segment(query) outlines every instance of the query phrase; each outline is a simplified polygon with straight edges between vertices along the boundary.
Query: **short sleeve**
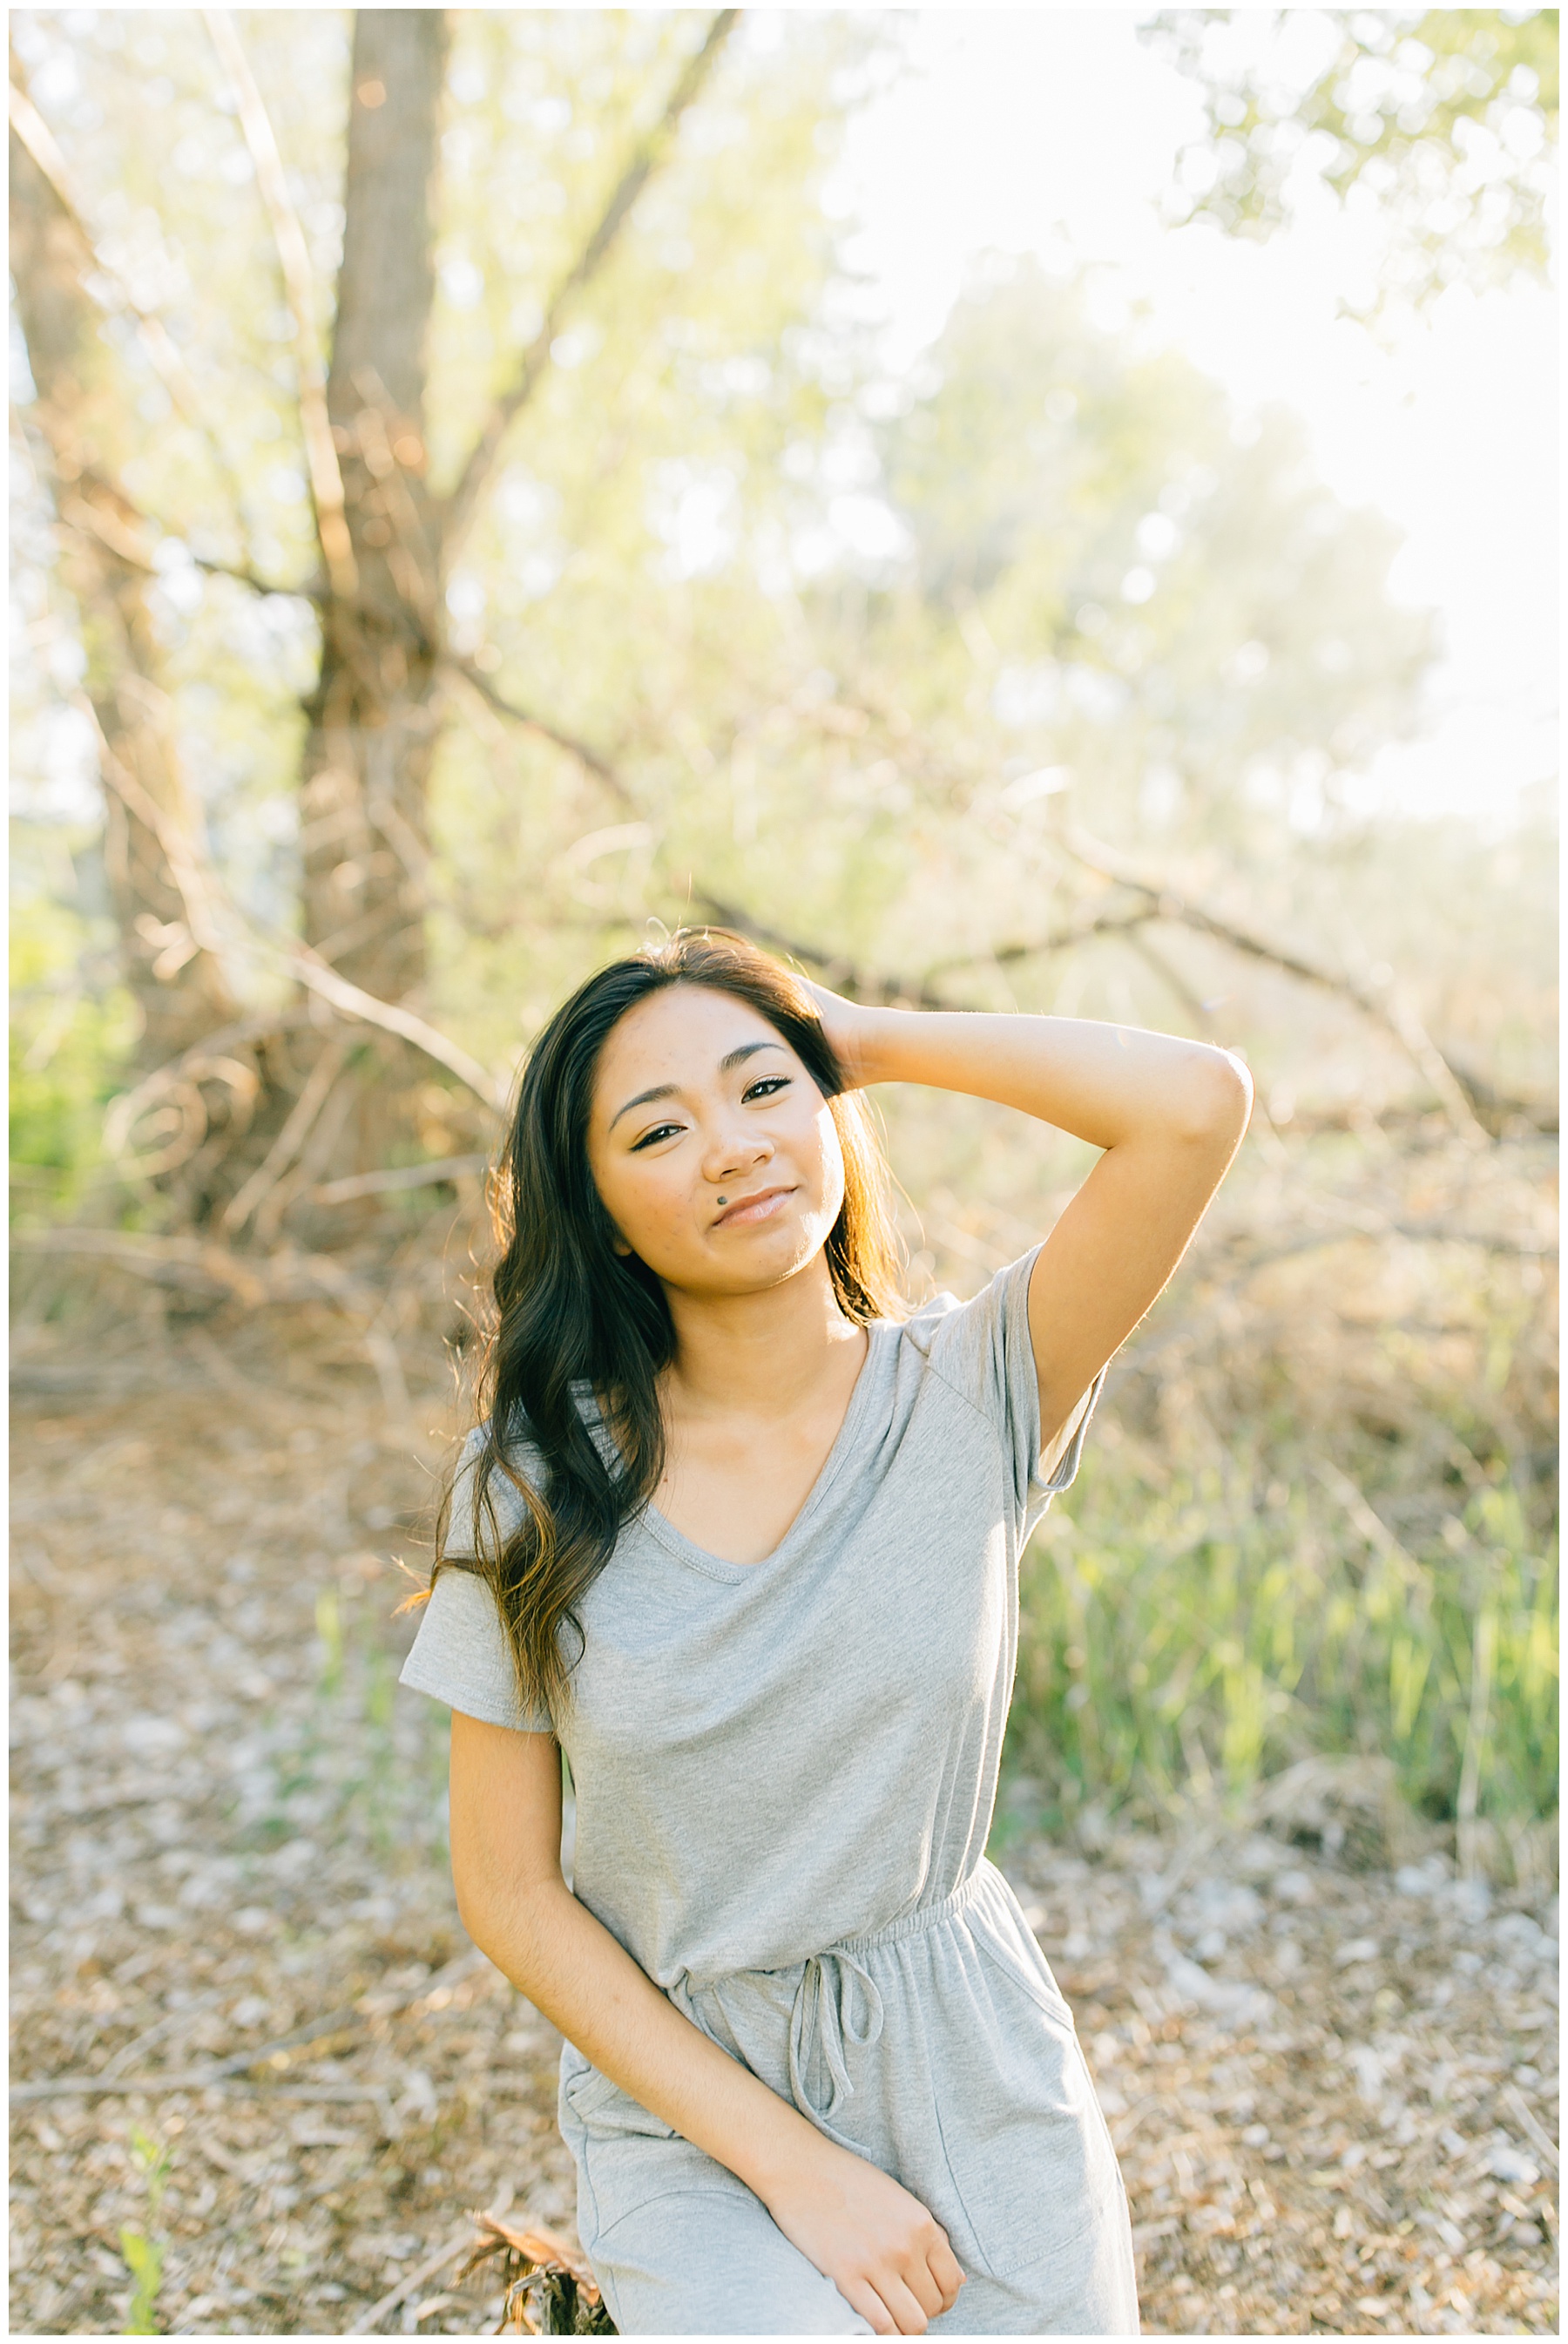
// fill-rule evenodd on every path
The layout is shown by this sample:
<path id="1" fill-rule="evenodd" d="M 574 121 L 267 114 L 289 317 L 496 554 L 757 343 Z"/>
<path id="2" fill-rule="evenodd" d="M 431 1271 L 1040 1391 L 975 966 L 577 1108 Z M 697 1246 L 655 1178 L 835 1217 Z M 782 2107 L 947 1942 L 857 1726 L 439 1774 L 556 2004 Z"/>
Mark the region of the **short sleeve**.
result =
<path id="1" fill-rule="evenodd" d="M 452 1565 L 440 1572 L 421 1616 L 419 1628 L 399 1677 L 400 1682 L 439 1700 L 452 1709 L 487 1723 L 521 1732 L 552 1732 L 552 1721 L 543 1710 L 527 1708 L 521 1699 L 507 1635 L 489 1584 L 472 1571 Z"/>
<path id="2" fill-rule="evenodd" d="M 542 1709 L 527 1709 L 520 1697 L 509 1642 L 488 1581 L 462 1564 L 476 1552 L 474 1484 L 484 1430 L 477 1429 L 467 1437 L 455 1477 L 444 1552 L 449 1562 L 437 1578 L 399 1681 L 446 1703 L 450 1708 L 487 1723 L 525 1732 L 553 1732 L 552 1721 Z M 508 1537 L 523 1520 L 524 1502 L 505 1474 L 494 1473 L 488 1492 L 501 1537 Z"/>
<path id="3" fill-rule="evenodd" d="M 446 1556 L 460 1559 L 475 1557 L 479 1547 L 476 1534 L 476 1498 L 477 1464 L 484 1442 L 486 1428 L 480 1425 L 470 1431 L 465 1442 L 454 1478 L 443 1551 Z M 512 1536 L 522 1524 L 526 1510 L 524 1500 L 504 1470 L 492 1471 L 485 1495 L 494 1513 L 496 1530 L 503 1541 Z M 538 1454 L 525 1445 L 508 1455 L 519 1471 L 538 1470 Z"/>
<path id="4" fill-rule="evenodd" d="M 1105 1378 L 1102 1369 L 1075 1410 L 1065 1444 L 1043 1474 L 1040 1436 L 1039 1385 L 1028 1317 L 1029 1281 L 1040 1248 L 999 1271 L 980 1294 L 962 1304 L 945 1295 L 917 1315 L 908 1330 L 925 1351 L 931 1369 L 952 1389 L 987 1417 L 999 1435 L 1009 1468 L 1020 1537 L 1028 1535 L 1054 1496 L 1070 1486 L 1079 1469 L 1088 1425 Z"/>

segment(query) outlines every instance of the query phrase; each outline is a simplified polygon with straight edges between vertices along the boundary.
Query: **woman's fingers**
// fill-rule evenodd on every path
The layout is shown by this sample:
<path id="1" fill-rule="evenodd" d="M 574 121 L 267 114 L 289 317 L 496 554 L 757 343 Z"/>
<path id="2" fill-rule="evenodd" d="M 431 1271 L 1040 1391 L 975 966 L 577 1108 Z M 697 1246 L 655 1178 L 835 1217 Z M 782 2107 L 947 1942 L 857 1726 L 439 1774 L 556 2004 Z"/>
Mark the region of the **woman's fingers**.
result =
<path id="1" fill-rule="evenodd" d="M 924 2258 L 911 2261 L 900 2274 L 927 2319 L 933 2319 L 949 2307 L 942 2288 L 930 2266 L 930 2258 L 929 2253 Z"/>
<path id="2" fill-rule="evenodd" d="M 928 2255 L 928 2266 L 941 2297 L 940 2310 L 951 2309 L 964 2283 L 964 2274 L 946 2238 L 942 2235 Z"/>
<path id="3" fill-rule="evenodd" d="M 888 2311 L 894 2321 L 897 2334 L 923 2336 L 934 2311 L 929 2313 L 905 2278 L 899 2274 L 890 2273 L 884 2277 L 879 2276 L 876 2283 Z"/>
<path id="4" fill-rule="evenodd" d="M 855 2279 L 841 2279 L 837 2282 L 839 2291 L 849 2304 L 870 2326 L 875 2333 L 881 2335 L 896 2335 L 900 2330 L 880 2297 L 868 2281 Z"/>

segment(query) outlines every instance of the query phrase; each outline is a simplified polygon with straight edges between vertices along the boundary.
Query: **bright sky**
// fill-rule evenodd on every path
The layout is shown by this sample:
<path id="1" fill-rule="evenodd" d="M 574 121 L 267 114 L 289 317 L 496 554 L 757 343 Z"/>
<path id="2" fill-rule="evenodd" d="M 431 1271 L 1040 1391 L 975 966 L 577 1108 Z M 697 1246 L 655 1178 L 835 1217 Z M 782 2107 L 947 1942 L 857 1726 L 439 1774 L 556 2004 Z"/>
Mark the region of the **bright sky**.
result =
<path id="1" fill-rule="evenodd" d="M 988 248 L 1105 264 L 1108 295 L 1148 301 L 1155 332 L 1182 348 L 1243 407 L 1282 400 L 1303 418 L 1324 477 L 1347 502 L 1379 506 L 1405 533 L 1392 583 L 1401 597 L 1442 613 L 1449 655 L 1433 685 L 1428 738 L 1383 755 L 1370 781 L 1382 803 L 1412 812 L 1462 812 L 1506 828 L 1521 789 L 1555 773 L 1558 635 L 1556 566 L 1557 313 L 1546 290 L 1444 296 L 1429 319 L 1407 323 L 1385 343 L 1337 315 L 1338 303 L 1371 281 L 1374 232 L 1344 216 L 1332 197 L 1265 247 L 1231 240 L 1205 226 L 1167 230 L 1157 209 L 1178 149 L 1201 121 L 1196 91 L 1138 40 L 1136 12 L 1104 8 L 910 13 L 905 19 L 911 71 L 854 123 L 835 202 L 864 225 L 852 257 L 879 278 L 887 307 L 889 361 L 900 366 L 938 332 L 971 256 Z"/>

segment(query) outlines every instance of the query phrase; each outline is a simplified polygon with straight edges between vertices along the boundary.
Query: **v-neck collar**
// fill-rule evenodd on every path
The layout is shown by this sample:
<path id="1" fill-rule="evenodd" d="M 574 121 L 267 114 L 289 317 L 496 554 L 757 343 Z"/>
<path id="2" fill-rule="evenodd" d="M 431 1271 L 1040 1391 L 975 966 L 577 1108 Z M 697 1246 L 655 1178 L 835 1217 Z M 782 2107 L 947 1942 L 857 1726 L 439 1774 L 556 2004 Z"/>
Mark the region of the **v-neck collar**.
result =
<path id="1" fill-rule="evenodd" d="M 754 1563 L 739 1564 L 716 1555 L 687 1538 L 649 1500 L 638 1518 L 666 1551 L 689 1566 L 715 1580 L 732 1584 L 751 1581 L 776 1569 L 796 1546 L 816 1516 L 852 1446 L 871 1396 L 873 1361 L 879 1342 L 897 1331 L 893 1321 L 867 1321 L 868 1347 L 838 1431 L 816 1479 L 776 1548 Z"/>

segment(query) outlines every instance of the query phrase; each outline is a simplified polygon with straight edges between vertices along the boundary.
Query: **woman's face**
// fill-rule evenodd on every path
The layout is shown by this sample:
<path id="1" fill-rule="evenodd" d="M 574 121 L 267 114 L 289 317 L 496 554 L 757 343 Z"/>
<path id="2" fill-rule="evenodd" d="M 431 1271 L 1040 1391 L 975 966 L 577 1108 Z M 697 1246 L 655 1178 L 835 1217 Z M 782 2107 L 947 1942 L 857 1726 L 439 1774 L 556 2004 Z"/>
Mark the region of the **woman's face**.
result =
<path id="1" fill-rule="evenodd" d="M 820 1251 L 838 1217 L 844 1196 L 844 1162 L 831 1111 L 804 1065 L 772 1024 L 729 994 L 678 983 L 653 994 L 622 1016 L 607 1039 L 597 1072 L 588 1139 L 590 1167 L 600 1196 L 623 1243 L 669 1288 L 711 1297 L 762 1291 L 793 1276 Z"/>

